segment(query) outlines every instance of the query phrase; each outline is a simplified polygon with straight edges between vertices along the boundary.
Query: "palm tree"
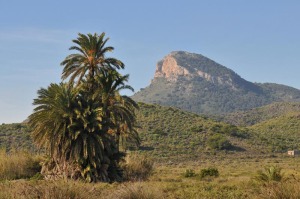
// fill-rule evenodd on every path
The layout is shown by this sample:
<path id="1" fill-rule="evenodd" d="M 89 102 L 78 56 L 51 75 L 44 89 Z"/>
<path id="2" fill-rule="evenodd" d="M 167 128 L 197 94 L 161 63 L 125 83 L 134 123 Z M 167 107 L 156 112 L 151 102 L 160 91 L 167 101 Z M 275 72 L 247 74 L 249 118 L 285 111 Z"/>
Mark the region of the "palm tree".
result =
<path id="1" fill-rule="evenodd" d="M 121 61 L 114 58 L 107 58 L 105 54 L 113 50 L 113 47 L 106 47 L 105 45 L 109 38 L 104 39 L 105 35 L 103 32 L 101 35 L 93 34 L 84 35 L 80 33 L 77 39 L 72 41 L 78 46 L 72 46 L 69 50 L 76 50 L 80 53 L 68 55 L 62 63 L 64 67 L 62 75 L 62 80 L 70 78 L 68 83 L 52 84 L 46 89 L 43 88 L 38 91 L 38 98 L 34 100 L 35 109 L 33 114 L 29 116 L 29 124 L 33 130 L 33 137 L 38 146 L 45 148 L 49 153 L 51 160 L 56 166 L 49 165 L 50 170 L 57 169 L 68 177 L 77 176 L 78 171 L 82 177 L 88 181 L 100 181 L 121 180 L 121 176 L 118 172 L 118 163 L 121 154 L 119 149 L 120 137 L 123 141 L 127 138 L 139 141 L 135 128 L 135 110 L 138 106 L 131 98 L 121 95 L 120 91 L 126 89 L 134 90 L 131 87 L 125 84 L 128 80 L 128 75 L 123 76 L 118 73 L 116 69 L 124 68 L 124 64 Z M 77 81 L 77 87 L 73 85 Z"/>
<path id="2" fill-rule="evenodd" d="M 269 167 L 265 167 L 265 171 L 264 172 L 260 170 L 261 171 L 258 171 L 256 176 L 253 178 L 259 182 L 264 183 L 268 183 L 274 181 L 280 182 L 281 181 L 285 179 L 280 167 L 275 166 L 271 166 Z"/>
<path id="3" fill-rule="evenodd" d="M 72 47 L 68 50 L 75 50 L 79 53 L 69 55 L 65 59 L 61 64 L 64 67 L 62 75 L 62 79 L 65 80 L 70 76 L 69 82 L 73 83 L 77 77 L 77 84 L 80 84 L 84 78 L 90 79 L 92 82 L 96 74 L 100 74 L 101 70 L 112 70 L 124 68 L 124 64 L 120 60 L 113 58 L 107 58 L 106 55 L 107 52 L 111 52 L 115 49 L 110 46 L 105 46 L 109 38 L 104 39 L 105 34 L 104 32 L 100 35 L 95 33 L 94 35 L 90 34 L 85 35 L 79 33 L 77 39 L 73 40 L 74 43 L 78 45 Z"/>
<path id="4" fill-rule="evenodd" d="M 83 178 L 89 181 L 108 181 L 108 176 L 101 174 L 101 167 L 106 164 L 110 163 L 106 156 L 103 136 L 94 132 L 101 132 L 101 112 L 99 108 L 99 102 L 93 102 L 86 100 L 86 96 L 76 89 L 69 85 L 61 83 L 60 85 L 52 84 L 46 89 L 43 88 L 38 91 L 38 98 L 34 100 L 33 104 L 37 106 L 34 110 L 34 113 L 29 116 L 29 125 L 33 130 L 32 134 L 34 140 L 39 146 L 44 148 L 48 151 L 51 158 L 60 169 L 63 174 L 68 176 L 75 175 L 74 171 L 70 171 L 70 165 L 78 168 Z"/>

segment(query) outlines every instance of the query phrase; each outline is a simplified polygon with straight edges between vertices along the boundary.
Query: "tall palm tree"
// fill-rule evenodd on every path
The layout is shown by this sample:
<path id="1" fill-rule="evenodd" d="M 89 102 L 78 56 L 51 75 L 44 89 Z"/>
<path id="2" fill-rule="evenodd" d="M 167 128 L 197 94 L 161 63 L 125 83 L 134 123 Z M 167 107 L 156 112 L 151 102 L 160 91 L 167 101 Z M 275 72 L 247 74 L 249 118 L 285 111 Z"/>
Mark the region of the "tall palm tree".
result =
<path id="1" fill-rule="evenodd" d="M 96 74 L 100 74 L 101 70 L 112 70 L 124 68 L 124 64 L 120 60 L 113 58 L 106 57 L 106 52 L 111 52 L 115 49 L 110 46 L 105 46 L 109 38 L 105 38 L 105 32 L 99 35 L 95 33 L 94 35 L 90 34 L 85 35 L 79 33 L 78 38 L 72 41 L 78 45 L 68 48 L 71 50 L 75 50 L 79 53 L 69 55 L 65 59 L 61 64 L 64 67 L 62 75 L 62 79 L 65 80 L 70 76 L 69 82 L 72 83 L 77 79 L 77 82 L 79 85 L 84 78 L 92 80 L 92 82 Z"/>

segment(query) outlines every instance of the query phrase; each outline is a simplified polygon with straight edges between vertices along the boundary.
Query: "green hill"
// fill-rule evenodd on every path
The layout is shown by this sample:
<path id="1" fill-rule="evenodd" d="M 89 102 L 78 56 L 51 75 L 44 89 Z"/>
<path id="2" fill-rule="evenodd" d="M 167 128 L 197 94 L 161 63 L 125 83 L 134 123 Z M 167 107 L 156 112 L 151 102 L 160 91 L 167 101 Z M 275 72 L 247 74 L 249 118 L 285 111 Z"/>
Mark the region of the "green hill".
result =
<path id="1" fill-rule="evenodd" d="M 296 113 L 288 113 L 281 116 L 270 119 L 256 124 L 248 128 L 256 134 L 258 140 L 262 143 L 268 146 L 269 151 L 283 152 L 289 149 L 300 149 L 300 112 Z"/>
<path id="2" fill-rule="evenodd" d="M 0 125 L 0 148 L 5 148 L 8 152 L 12 149 L 20 150 L 21 149 L 32 151 L 36 150 L 35 149 L 33 145 L 32 140 L 30 136 L 30 132 L 26 124 L 20 123 L 16 123 L 12 124 L 4 124 Z"/>
<path id="3" fill-rule="evenodd" d="M 267 146 L 267 152 L 284 152 L 289 149 L 300 149 L 300 102 L 278 102 L 269 105 L 253 109 L 246 111 L 241 111 L 233 113 L 228 114 L 222 117 L 222 121 L 235 125 L 242 126 L 247 126 L 247 129 L 252 132 L 253 139 L 257 144 Z"/>
<path id="4" fill-rule="evenodd" d="M 228 151 L 240 151 L 252 153 L 255 147 L 251 146 L 251 135 L 244 129 L 239 128 L 235 126 L 216 121 L 193 113 L 183 111 L 177 108 L 139 103 L 140 109 L 138 116 L 139 123 L 141 126 L 139 133 L 142 140 L 142 144 L 141 149 L 154 156 L 164 159 L 179 159 L 184 158 L 195 159 L 207 154 L 213 153 L 216 151 L 223 151 L 215 145 L 226 140 L 230 142 L 233 146 L 223 147 Z"/>
<path id="5" fill-rule="evenodd" d="M 227 114 L 222 117 L 221 120 L 227 123 L 228 123 L 239 126 L 248 126 L 256 124 L 264 121 L 282 116 L 291 113 L 295 113 L 300 112 L 300 103 L 298 102 L 278 102 L 269 105 L 245 111 L 241 111 Z"/>

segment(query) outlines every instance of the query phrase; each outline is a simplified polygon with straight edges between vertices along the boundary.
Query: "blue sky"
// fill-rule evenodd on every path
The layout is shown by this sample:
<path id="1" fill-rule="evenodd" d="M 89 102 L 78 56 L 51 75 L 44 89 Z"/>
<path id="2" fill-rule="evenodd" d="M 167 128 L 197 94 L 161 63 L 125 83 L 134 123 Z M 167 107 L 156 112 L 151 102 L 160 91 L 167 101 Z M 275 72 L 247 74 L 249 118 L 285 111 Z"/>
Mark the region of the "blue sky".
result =
<path id="1" fill-rule="evenodd" d="M 136 91 L 148 85 L 154 74 L 156 62 L 172 51 L 181 50 L 202 54 L 231 69 L 247 80 L 254 82 L 271 82 L 285 84 L 300 89 L 299 75 L 300 71 L 300 1 L 258 0 L 245 1 L 241 0 L 180 0 L 153 0 L 149 1 L 133 0 L 62 1 L 36 0 L 17 1 L 13 0 L 0 0 L 0 123 L 22 122 L 31 113 L 33 108 L 32 103 L 38 89 L 47 86 L 52 82 L 59 82 L 62 69 L 60 63 L 71 51 L 67 50 L 72 44 L 71 40 L 76 38 L 78 33 L 98 33 L 105 32 L 110 39 L 108 44 L 115 47 L 115 51 L 109 55 L 121 59 L 126 65 L 126 69 L 122 73 L 130 73 L 130 83 Z"/>

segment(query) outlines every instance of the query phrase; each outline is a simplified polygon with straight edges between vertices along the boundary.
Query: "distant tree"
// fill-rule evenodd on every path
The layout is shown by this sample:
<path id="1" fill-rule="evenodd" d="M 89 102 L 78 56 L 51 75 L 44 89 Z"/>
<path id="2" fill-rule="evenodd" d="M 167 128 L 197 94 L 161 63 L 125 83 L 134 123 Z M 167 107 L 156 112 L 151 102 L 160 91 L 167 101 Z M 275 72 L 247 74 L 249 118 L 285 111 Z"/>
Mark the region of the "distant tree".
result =
<path id="1" fill-rule="evenodd" d="M 207 142 L 208 146 L 212 149 L 216 149 L 220 150 L 224 149 L 228 149 L 232 146 L 229 140 L 227 140 L 225 136 L 221 134 L 217 133 L 216 133 L 210 137 L 209 138 Z"/>

